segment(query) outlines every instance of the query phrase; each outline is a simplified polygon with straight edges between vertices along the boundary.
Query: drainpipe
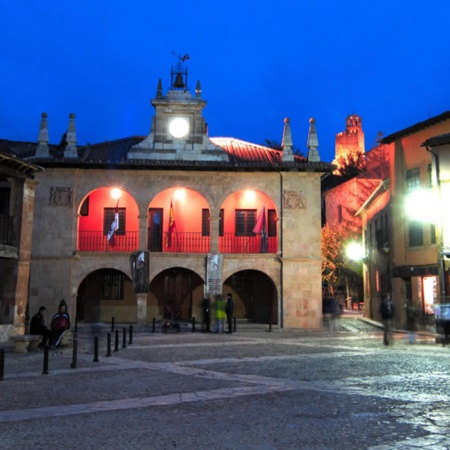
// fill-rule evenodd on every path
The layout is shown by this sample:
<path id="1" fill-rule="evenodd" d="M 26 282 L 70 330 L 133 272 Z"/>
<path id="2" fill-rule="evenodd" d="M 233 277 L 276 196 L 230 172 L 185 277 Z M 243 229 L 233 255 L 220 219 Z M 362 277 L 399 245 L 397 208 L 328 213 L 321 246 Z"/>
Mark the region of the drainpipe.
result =
<path id="1" fill-rule="evenodd" d="M 283 319 L 284 315 L 283 300 L 283 177 L 281 172 L 278 172 L 280 179 L 280 212 L 279 223 L 280 237 L 279 241 L 280 245 L 280 252 L 278 257 L 280 264 L 280 289 L 279 314 L 279 318 L 280 328 L 284 328 L 284 323 Z"/>
<path id="2" fill-rule="evenodd" d="M 443 226 L 442 203 L 441 181 L 440 178 L 440 164 L 439 155 L 431 150 L 427 145 L 426 150 L 431 153 L 435 158 L 436 176 L 437 185 L 438 189 L 439 202 L 440 218 L 440 222 L 438 231 L 439 235 L 438 260 L 438 270 L 440 281 L 440 285 L 441 299 L 444 298 L 444 302 L 447 294 L 446 292 L 445 273 L 445 263 L 443 249 Z"/>

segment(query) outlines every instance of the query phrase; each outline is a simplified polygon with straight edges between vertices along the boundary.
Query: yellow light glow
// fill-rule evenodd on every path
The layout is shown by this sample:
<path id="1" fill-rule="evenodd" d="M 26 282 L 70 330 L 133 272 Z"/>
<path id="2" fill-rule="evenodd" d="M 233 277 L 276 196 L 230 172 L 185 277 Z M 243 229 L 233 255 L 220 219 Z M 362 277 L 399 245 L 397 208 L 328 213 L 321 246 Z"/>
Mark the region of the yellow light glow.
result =
<path id="1" fill-rule="evenodd" d="M 356 261 L 361 261 L 364 255 L 363 250 L 363 248 L 361 244 L 357 242 L 352 242 L 347 245 L 346 249 L 346 253 L 349 259 Z"/>
<path id="2" fill-rule="evenodd" d="M 438 217 L 439 207 L 437 194 L 431 189 L 419 189 L 408 194 L 407 195 L 405 201 L 405 208 L 408 219 L 416 221 L 432 223 L 436 224 L 438 221 Z"/>
<path id="3" fill-rule="evenodd" d="M 174 194 L 174 198 L 177 200 L 181 201 L 185 199 L 186 195 L 186 193 L 184 189 L 177 189 Z"/>
<path id="4" fill-rule="evenodd" d="M 255 191 L 249 190 L 245 192 L 245 199 L 248 201 L 254 201 L 256 197 L 256 195 Z"/>
<path id="5" fill-rule="evenodd" d="M 120 198 L 121 194 L 121 193 L 120 189 L 116 188 L 113 188 L 111 192 L 111 194 L 112 198 L 116 200 Z"/>

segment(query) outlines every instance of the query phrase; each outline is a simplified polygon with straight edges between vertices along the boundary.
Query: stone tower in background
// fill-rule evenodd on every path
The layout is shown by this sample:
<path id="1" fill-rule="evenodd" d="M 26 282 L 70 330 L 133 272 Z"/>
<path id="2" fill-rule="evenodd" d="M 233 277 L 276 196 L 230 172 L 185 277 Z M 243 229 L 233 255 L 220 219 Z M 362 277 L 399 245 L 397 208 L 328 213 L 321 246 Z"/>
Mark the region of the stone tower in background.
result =
<path id="1" fill-rule="evenodd" d="M 340 157 L 346 157 L 351 153 L 358 153 L 365 154 L 364 134 L 362 127 L 362 122 L 361 117 L 355 114 L 353 114 L 346 117 L 346 130 L 337 134 L 335 142 L 335 159 L 332 164 L 336 164 Z"/>

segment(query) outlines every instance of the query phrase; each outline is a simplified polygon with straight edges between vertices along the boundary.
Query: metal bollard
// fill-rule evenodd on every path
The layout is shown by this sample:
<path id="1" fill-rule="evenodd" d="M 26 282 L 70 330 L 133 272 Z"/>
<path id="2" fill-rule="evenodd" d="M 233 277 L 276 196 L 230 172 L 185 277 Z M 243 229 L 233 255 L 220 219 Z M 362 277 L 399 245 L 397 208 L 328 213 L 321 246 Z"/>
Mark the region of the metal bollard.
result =
<path id="1" fill-rule="evenodd" d="M 131 345 L 132 345 L 133 337 L 133 328 L 131 324 L 129 327 L 129 339 L 128 344 Z"/>
<path id="2" fill-rule="evenodd" d="M 115 333 L 115 347 L 114 351 L 117 352 L 119 351 L 119 330 L 116 330 Z"/>
<path id="3" fill-rule="evenodd" d="M 78 341 L 77 332 L 74 332 L 73 335 L 73 348 L 72 359 L 71 368 L 76 368 L 77 366 L 77 351 Z"/>
<path id="4" fill-rule="evenodd" d="M 78 319 L 79 318 L 75 317 L 75 325 L 74 332 L 78 332 Z"/>
<path id="5" fill-rule="evenodd" d="M 233 319 L 234 328 L 233 326 L 234 330 L 235 333 L 236 331 L 237 326 L 237 321 L 235 316 Z"/>
<path id="6" fill-rule="evenodd" d="M 99 340 L 98 336 L 95 336 L 94 339 L 94 357 L 93 362 L 99 362 L 98 354 L 99 344 Z"/>
<path id="7" fill-rule="evenodd" d="M 196 321 L 195 317 L 192 317 L 192 330 L 193 334 L 195 332 L 196 322 Z"/>
<path id="8" fill-rule="evenodd" d="M 4 378 L 4 369 L 5 355 L 5 351 L 2 347 L 2 349 L 0 349 L 0 380 L 3 380 Z"/>
<path id="9" fill-rule="evenodd" d="M 123 334 L 122 339 L 122 348 L 126 348 L 127 344 L 126 346 L 126 329 L 124 326 L 122 332 L 122 336 Z"/>
<path id="10" fill-rule="evenodd" d="M 114 332 L 114 324 L 115 320 L 113 316 L 111 319 L 111 332 Z"/>
<path id="11" fill-rule="evenodd" d="M 110 357 L 112 356 L 111 351 L 111 333 L 107 333 L 107 350 L 106 357 Z"/>
<path id="12" fill-rule="evenodd" d="M 152 320 L 152 333 L 155 333 L 155 329 L 156 321 L 154 317 Z"/>
<path id="13" fill-rule="evenodd" d="M 42 374 L 48 375 L 49 357 L 49 349 L 45 347 L 44 352 L 43 366 L 43 370 Z"/>
<path id="14" fill-rule="evenodd" d="M 272 317 L 270 317 L 269 324 L 269 332 L 273 331 L 272 330 Z"/>

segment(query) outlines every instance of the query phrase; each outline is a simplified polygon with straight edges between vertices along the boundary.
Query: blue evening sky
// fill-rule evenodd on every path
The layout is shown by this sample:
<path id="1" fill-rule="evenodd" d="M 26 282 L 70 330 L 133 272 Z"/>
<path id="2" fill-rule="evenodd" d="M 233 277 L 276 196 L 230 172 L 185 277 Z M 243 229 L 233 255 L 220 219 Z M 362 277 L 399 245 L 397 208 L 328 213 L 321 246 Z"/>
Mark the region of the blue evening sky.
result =
<path id="1" fill-rule="evenodd" d="M 334 156 L 335 134 L 344 130 L 346 116 L 353 113 L 362 116 L 367 150 L 373 146 L 379 131 L 387 135 L 450 109 L 450 34 L 448 30 L 450 2 L 442 0 L 380 0 L 374 1 L 306 0 L 231 0 L 220 2 L 209 0 L 170 0 L 166 1 L 136 0 L 17 0 L 3 2 L 0 8 L 1 72 L 0 97 L 0 139 L 36 141 L 42 111 L 48 113 L 50 141 L 58 144 L 67 127 L 69 113 L 76 113 L 78 144 L 93 143 L 136 135 L 147 136 L 154 111 L 149 101 L 155 96 L 158 79 L 162 79 L 164 93 L 169 87 L 171 66 L 176 66 L 177 58 L 171 53 L 188 54 L 189 88 L 193 93 L 197 79 L 201 81 L 202 97 L 208 102 L 204 112 L 211 137 L 224 136 L 260 143 L 267 139 L 281 141 L 284 117 L 290 117 L 294 145 L 305 151 L 310 116 L 316 118 L 321 160 L 331 162 Z"/>

